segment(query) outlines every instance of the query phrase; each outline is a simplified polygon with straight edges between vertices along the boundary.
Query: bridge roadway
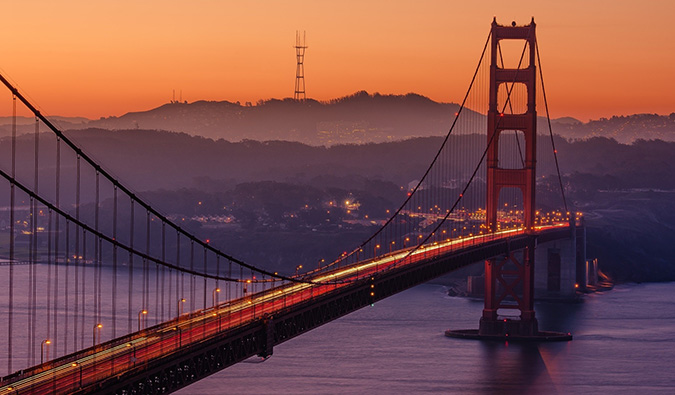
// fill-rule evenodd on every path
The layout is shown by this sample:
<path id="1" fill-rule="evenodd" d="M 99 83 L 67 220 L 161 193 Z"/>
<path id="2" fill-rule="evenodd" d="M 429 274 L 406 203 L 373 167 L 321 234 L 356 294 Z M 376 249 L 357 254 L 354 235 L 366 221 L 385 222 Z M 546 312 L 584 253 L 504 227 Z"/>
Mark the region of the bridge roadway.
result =
<path id="1" fill-rule="evenodd" d="M 186 314 L 172 320 L 33 367 L 2 378 L 0 394 L 85 393 L 169 393 L 233 364 L 255 355 L 266 357 L 272 354 L 273 346 L 378 300 L 466 265 L 513 250 L 524 248 L 533 237 L 541 242 L 571 237 L 568 222 L 538 227 L 527 235 L 523 229 L 513 229 L 430 244 L 414 250 L 410 248 L 317 274 L 303 279 L 322 284 L 288 283 L 206 309 Z"/>

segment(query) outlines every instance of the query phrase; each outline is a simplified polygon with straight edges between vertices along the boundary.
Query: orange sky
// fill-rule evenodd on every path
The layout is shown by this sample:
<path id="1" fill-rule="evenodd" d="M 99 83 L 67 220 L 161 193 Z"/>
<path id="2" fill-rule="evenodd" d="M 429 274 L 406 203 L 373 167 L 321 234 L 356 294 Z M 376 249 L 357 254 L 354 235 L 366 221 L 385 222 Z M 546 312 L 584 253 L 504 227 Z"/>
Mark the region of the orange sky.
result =
<path id="1" fill-rule="evenodd" d="M 675 29 L 672 19 L 675 14 L 675 0 L 609 1 L 489 1 L 464 2 L 444 0 L 390 1 L 219 1 L 215 0 L 179 1 L 100 1 L 43 1 L 6 2 L 0 18 L 1 53 L 0 70 L 30 96 L 46 114 L 94 118 L 153 108 L 171 100 L 172 90 L 182 91 L 184 101 L 209 100 L 249 101 L 293 96 L 295 65 L 294 44 L 296 29 L 307 30 L 308 48 L 305 63 L 307 97 L 324 100 L 361 91 L 399 94 L 415 92 L 439 101 L 461 102 L 494 16 L 504 25 L 515 19 L 521 25 L 535 17 L 547 92 L 553 117 L 572 116 L 585 120 L 618 114 L 649 113 L 667 114 L 675 111 Z M 0 107 L 0 116 L 10 113 L 10 100 Z"/>

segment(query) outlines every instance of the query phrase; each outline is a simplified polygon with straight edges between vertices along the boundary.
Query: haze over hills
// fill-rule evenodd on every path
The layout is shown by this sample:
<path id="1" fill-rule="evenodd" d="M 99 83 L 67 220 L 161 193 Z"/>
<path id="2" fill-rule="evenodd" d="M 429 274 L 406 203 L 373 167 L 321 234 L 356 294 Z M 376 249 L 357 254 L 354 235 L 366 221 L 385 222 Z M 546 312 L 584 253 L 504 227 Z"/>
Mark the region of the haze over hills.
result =
<path id="1" fill-rule="evenodd" d="M 422 174 L 442 142 L 443 137 L 428 137 L 381 143 L 335 145 L 328 147 L 281 141 L 260 142 L 251 140 L 231 142 L 166 131 L 89 129 L 66 132 L 82 149 L 139 195 L 201 237 L 209 238 L 235 256 L 279 270 L 291 270 L 299 262 L 315 262 L 319 259 L 333 257 L 362 241 L 373 232 L 372 226 L 358 224 L 367 214 L 371 221 L 384 221 L 386 210 L 395 210 L 404 198 L 406 188 Z M 583 211 L 588 220 L 588 256 L 600 258 L 601 268 L 619 281 L 659 281 L 675 279 L 675 245 L 671 242 L 675 229 L 675 177 L 674 142 L 640 140 L 629 145 L 601 137 L 572 141 L 556 136 L 556 146 L 571 208 Z M 538 141 L 538 166 L 537 203 L 540 207 L 559 208 L 561 201 L 549 139 L 541 137 Z M 55 138 L 46 132 L 40 140 L 40 189 L 47 197 L 54 192 Z M 29 183 L 33 178 L 35 144 L 31 134 L 17 138 L 17 179 Z M 456 155 L 481 155 L 485 135 L 451 135 L 448 143 Z M 61 153 L 62 194 L 74 188 L 75 156 Z M 346 197 L 361 204 L 357 215 L 337 208 L 326 210 L 330 201 L 343 201 Z M 6 153 L 0 156 L 0 168 L 10 168 L 9 138 L 0 139 Z M 470 174 L 475 163 L 457 162 L 461 173 Z M 9 195 L 0 197 L 0 205 L 8 205 Z M 94 197 L 84 194 L 81 200 L 90 204 Z"/>
<path id="2" fill-rule="evenodd" d="M 82 118 L 53 117 L 54 122 L 63 130 L 93 128 L 113 130 L 139 129 L 181 132 L 191 135 L 230 141 L 254 140 L 263 141 L 277 140 L 296 141 L 311 145 L 354 144 L 394 141 L 414 137 L 441 136 L 446 134 L 459 107 L 456 103 L 438 103 L 418 94 L 394 95 L 369 94 L 362 90 L 352 95 L 323 102 L 309 99 L 303 102 L 287 99 L 274 99 L 244 104 L 221 101 L 172 102 L 147 111 L 131 112 L 118 117 L 113 116 L 94 120 Z M 553 132 L 568 138 L 611 137 L 622 143 L 630 143 L 638 139 L 659 139 L 675 142 L 675 113 L 668 116 L 642 114 L 595 120 L 585 123 L 569 117 L 552 120 Z M 480 128 L 485 116 L 465 108 L 464 121 L 458 124 L 454 134 L 474 133 L 467 125 Z M 18 133 L 28 133 L 34 131 L 33 118 L 20 118 L 18 120 Z M 0 117 L 0 137 L 11 134 L 11 117 Z M 545 118 L 540 117 L 538 125 L 540 133 L 547 133 L 548 127 Z"/>
<path id="3" fill-rule="evenodd" d="M 385 220 L 375 215 L 396 208 L 404 188 L 419 178 L 443 140 L 459 106 L 453 103 L 438 103 L 418 95 L 390 96 L 362 92 L 328 102 L 281 100 L 271 100 L 254 105 L 224 102 L 170 103 L 148 111 L 94 120 L 58 117 L 52 119 L 74 141 L 133 190 L 149 197 L 162 211 L 185 222 L 185 226 L 247 261 L 260 262 L 280 270 L 294 267 L 297 262 L 315 262 L 353 246 L 373 232 L 368 226 L 354 225 L 345 213 L 321 210 L 327 202 L 350 196 L 362 204 L 361 212 L 374 220 Z M 589 257 L 599 257 L 602 268 L 619 281 L 654 281 L 675 279 L 673 232 L 675 156 L 675 115 L 638 114 L 582 123 L 569 117 L 552 121 L 563 177 L 573 207 L 580 209 L 588 216 Z M 560 207 L 557 182 L 549 138 L 538 139 L 538 205 Z M 449 142 L 458 156 L 471 150 L 482 150 L 486 135 L 472 134 L 485 128 L 485 116 L 466 109 L 467 122 L 454 130 Z M 18 118 L 17 178 L 32 179 L 34 118 Z M 39 185 L 46 191 L 54 191 L 54 137 L 40 139 L 42 177 Z M 11 133 L 11 117 L 0 118 L 0 146 L 9 147 L 7 136 Z M 62 158 L 62 174 L 74 173 L 74 158 Z M 0 167 L 9 168 L 10 155 L 0 155 Z M 539 118 L 540 134 L 548 131 L 546 120 Z M 201 222 L 205 218 L 217 218 L 227 222 L 215 224 Z M 466 163 L 463 172 L 471 172 L 473 164 Z M 258 247 L 261 239 L 268 241 L 265 248 Z"/>

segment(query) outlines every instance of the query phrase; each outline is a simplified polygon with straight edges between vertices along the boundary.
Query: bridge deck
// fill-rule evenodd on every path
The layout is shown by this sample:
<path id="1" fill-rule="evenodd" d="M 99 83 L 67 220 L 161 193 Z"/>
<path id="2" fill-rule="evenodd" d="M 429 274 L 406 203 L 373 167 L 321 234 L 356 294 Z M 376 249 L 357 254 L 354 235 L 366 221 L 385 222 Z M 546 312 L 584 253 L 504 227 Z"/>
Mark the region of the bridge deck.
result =
<path id="1" fill-rule="evenodd" d="M 415 250 L 410 248 L 321 273 L 306 279 L 321 284 L 301 283 L 285 284 L 207 309 L 183 315 L 178 318 L 34 367 L 3 378 L 0 393 L 82 393 L 95 392 L 124 393 L 139 392 L 168 393 L 253 355 L 271 356 L 273 346 L 362 307 L 466 265 L 524 247 L 532 236 L 541 241 L 569 238 L 569 226 L 565 224 L 537 227 L 533 233 L 527 234 L 520 228 L 423 246 Z"/>

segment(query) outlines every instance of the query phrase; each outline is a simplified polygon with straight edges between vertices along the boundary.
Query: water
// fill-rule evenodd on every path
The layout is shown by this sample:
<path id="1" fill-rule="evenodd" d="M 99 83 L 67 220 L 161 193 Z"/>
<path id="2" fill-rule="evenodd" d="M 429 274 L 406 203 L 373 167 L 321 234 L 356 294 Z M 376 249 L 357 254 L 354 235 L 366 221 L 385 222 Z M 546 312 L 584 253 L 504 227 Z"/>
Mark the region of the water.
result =
<path id="1" fill-rule="evenodd" d="M 573 332 L 574 340 L 570 342 L 527 345 L 508 343 L 490 343 L 448 338 L 443 335 L 444 330 L 477 328 L 483 302 L 445 296 L 443 286 L 422 285 L 365 308 L 275 347 L 273 357 L 262 363 L 240 363 L 183 389 L 179 394 L 250 394 L 273 393 L 297 394 L 374 393 L 625 393 L 675 393 L 675 374 L 671 363 L 675 352 L 675 283 L 618 286 L 612 291 L 589 295 L 579 304 L 540 303 L 536 307 L 541 329 Z"/>

